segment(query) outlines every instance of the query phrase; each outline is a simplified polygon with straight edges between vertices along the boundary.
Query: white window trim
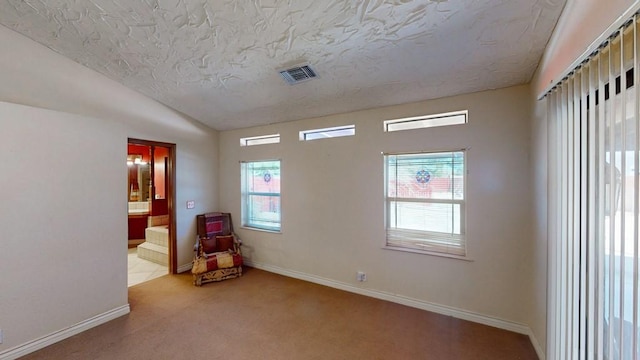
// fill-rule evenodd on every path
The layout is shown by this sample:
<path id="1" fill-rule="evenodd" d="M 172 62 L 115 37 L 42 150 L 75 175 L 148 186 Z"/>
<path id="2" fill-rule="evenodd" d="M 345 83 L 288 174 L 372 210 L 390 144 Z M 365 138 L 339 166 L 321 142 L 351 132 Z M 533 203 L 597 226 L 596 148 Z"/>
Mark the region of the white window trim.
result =
<path id="1" fill-rule="evenodd" d="M 283 234 L 282 227 L 281 225 L 281 230 L 271 230 L 260 228 L 247 226 L 245 225 L 241 225 L 240 228 L 247 230 L 262 232 L 266 233 L 277 234 Z"/>

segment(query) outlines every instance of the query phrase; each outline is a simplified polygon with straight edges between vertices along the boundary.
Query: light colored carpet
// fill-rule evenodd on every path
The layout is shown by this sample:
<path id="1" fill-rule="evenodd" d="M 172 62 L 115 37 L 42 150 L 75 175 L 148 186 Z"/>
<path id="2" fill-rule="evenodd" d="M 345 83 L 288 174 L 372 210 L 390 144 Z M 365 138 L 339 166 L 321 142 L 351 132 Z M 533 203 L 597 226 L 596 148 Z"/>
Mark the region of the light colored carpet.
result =
<path id="1" fill-rule="evenodd" d="M 534 349 L 526 336 L 441 315 L 281 276 L 256 269 L 247 268 L 241 278 L 206 284 L 200 288 L 193 286 L 191 274 L 168 275 L 129 288 L 130 314 L 82 333 L 29 355 L 23 359 L 327 359 L 472 359 L 537 359 Z"/>

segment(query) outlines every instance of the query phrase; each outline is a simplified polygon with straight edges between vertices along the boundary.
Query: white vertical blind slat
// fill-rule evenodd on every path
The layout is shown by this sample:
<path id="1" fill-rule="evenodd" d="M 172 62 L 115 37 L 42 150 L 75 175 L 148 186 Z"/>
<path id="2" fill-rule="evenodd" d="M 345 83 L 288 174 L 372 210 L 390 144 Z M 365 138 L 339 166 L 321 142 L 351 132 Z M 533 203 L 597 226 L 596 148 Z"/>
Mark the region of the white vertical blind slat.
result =
<path id="1" fill-rule="evenodd" d="M 633 319 L 634 323 L 633 332 L 633 359 L 638 360 L 638 325 L 639 321 L 638 304 L 639 299 L 638 294 L 638 275 L 639 265 L 638 260 L 639 256 L 638 241 L 639 219 L 640 191 L 639 175 L 640 165 L 640 91 L 637 84 L 640 84 L 640 72 L 637 68 L 638 61 L 640 58 L 640 46 L 638 46 L 638 18 L 634 15 L 633 24 L 633 49 L 634 81 L 634 114 L 633 114 L 635 126 L 634 163 L 634 174 L 633 178 L 634 184 L 634 205 L 633 216 L 634 222 L 633 227 L 634 231 L 633 236 L 634 251 L 633 256 Z"/>
<path id="2" fill-rule="evenodd" d="M 549 193 L 547 218 L 548 222 L 547 235 L 549 239 L 549 243 L 547 253 L 549 267 L 548 284 L 548 290 L 547 329 L 547 358 L 552 359 L 557 359 L 559 347 L 557 346 L 558 332 L 558 327 L 557 304 L 559 284 L 557 275 L 558 271 L 558 253 L 557 249 L 558 229 L 556 220 L 558 207 L 557 203 L 559 188 L 557 181 L 558 169 L 558 148 L 560 141 L 558 130 L 557 113 L 558 108 L 557 103 L 558 92 L 554 89 L 547 97 L 547 112 L 549 119 L 547 123 L 548 142 L 547 144 L 549 151 L 548 155 L 550 159 L 547 169 L 549 178 L 548 191 Z"/>
<path id="3" fill-rule="evenodd" d="M 626 287 L 625 278 L 626 266 L 625 226 L 626 222 L 625 209 L 626 202 L 625 198 L 626 190 L 626 131 L 626 103 L 627 99 L 625 61 L 625 52 L 626 38 L 624 29 L 619 30 L 620 44 L 619 63 L 620 71 L 620 92 L 619 96 L 620 102 L 619 112 L 621 133 L 621 138 L 613 145 L 616 150 L 620 145 L 620 164 L 621 168 L 620 191 L 620 201 L 619 205 L 621 210 L 620 219 L 620 225 L 615 225 L 619 230 L 619 234 L 616 239 L 620 241 L 619 258 L 619 284 L 620 290 L 618 291 L 619 301 L 618 344 L 622 358 L 630 358 L 631 353 L 626 342 L 627 340 L 625 336 L 626 330 L 624 326 L 626 320 L 625 307 L 626 303 L 625 298 Z M 616 107 L 617 101 L 611 103 Z M 614 116 L 614 123 L 618 123 L 616 122 Z M 611 163 L 616 164 L 617 162 Z"/>
<path id="4" fill-rule="evenodd" d="M 567 319 L 569 315 L 567 307 L 567 294 L 569 287 L 567 281 L 569 276 L 568 272 L 567 249 L 567 235 L 569 223 L 568 214 L 567 192 L 568 190 L 566 186 L 560 186 L 560 210 L 561 218 L 559 242 L 560 242 L 560 266 L 559 268 L 561 276 L 560 289 L 560 307 L 559 311 L 560 315 L 560 345 L 562 358 L 567 359 L 569 348 L 566 337 L 567 331 Z M 568 160 L 567 162 L 568 142 L 567 135 L 568 131 L 567 110 L 567 90 L 568 86 L 566 83 L 561 86 L 560 93 L 561 103 L 560 107 L 561 147 L 560 184 L 568 184 Z"/>
<path id="5" fill-rule="evenodd" d="M 573 75 L 568 83 L 567 110 L 567 135 L 568 139 L 567 144 L 567 180 L 572 186 L 568 187 L 567 192 L 567 217 L 568 221 L 567 232 L 567 258 L 567 325 L 566 334 L 568 346 L 567 353 L 567 359 L 574 359 L 573 354 L 576 348 L 576 342 L 573 319 L 575 314 L 575 308 L 577 304 L 575 297 L 575 285 L 576 281 L 575 272 L 574 254 L 575 242 L 575 177 L 575 133 L 574 100 L 575 78 Z"/>
<path id="6" fill-rule="evenodd" d="M 562 352 L 566 349 L 564 322 L 565 306 L 565 300 L 564 289 L 566 289 L 565 278 L 562 274 L 566 274 L 564 267 L 564 254 L 563 250 L 564 236 L 564 228 L 563 226 L 564 220 L 557 227 L 557 252 L 556 259 L 557 264 L 556 269 L 559 280 L 557 284 L 557 304 L 556 313 L 558 330 L 556 335 L 557 339 L 557 352 L 556 359 L 561 359 L 566 355 Z M 557 184 L 563 184 L 564 177 L 563 173 L 565 148 L 566 145 L 564 133 L 563 118 L 563 107 L 564 107 L 562 87 L 558 89 L 556 97 L 557 112 L 556 117 L 557 121 L 558 145 L 557 151 L 558 163 L 556 172 L 559 180 Z M 558 210 L 558 218 L 564 219 L 565 214 L 563 197 L 564 193 L 562 186 L 558 186 L 557 202 Z"/>
<path id="7" fill-rule="evenodd" d="M 605 316 L 605 280 L 606 276 L 605 271 L 605 248 L 604 235 L 605 231 L 604 224 L 605 187 L 604 180 L 605 173 L 604 166 L 605 142 L 605 84 L 608 71 L 607 58 L 599 52 L 598 57 L 599 61 L 598 74 L 598 108 L 597 157 L 591 161 L 597 166 L 598 180 L 598 186 L 597 190 L 598 198 L 596 205 L 598 218 L 596 223 L 597 229 L 598 263 L 598 313 L 596 317 L 598 324 L 598 359 L 603 359 L 605 352 L 604 344 L 605 332 L 605 324 L 604 320 Z"/>
<path id="8" fill-rule="evenodd" d="M 572 291 L 572 303 L 571 326 L 572 348 L 571 358 L 577 359 L 580 351 L 580 309 L 581 303 L 580 299 L 582 275 L 580 258 L 581 252 L 580 241 L 582 224 L 580 202 L 582 190 L 581 181 L 581 139 L 580 102 L 580 72 L 577 72 L 574 76 L 573 84 L 572 99 L 573 110 L 571 115 L 572 147 L 571 157 L 573 165 L 572 173 L 573 185 L 571 199 L 571 208 L 573 222 L 571 243 L 571 274 L 573 287 Z"/>
<path id="9" fill-rule="evenodd" d="M 608 260 L 608 270 L 605 281 L 608 286 L 608 304 L 607 302 L 608 322 L 607 326 L 608 332 L 608 359 L 614 359 L 615 347 L 614 334 L 613 330 L 614 326 L 612 320 L 614 316 L 614 305 L 615 301 L 614 292 L 615 274 L 614 270 L 615 258 L 614 256 L 615 250 L 613 239 L 615 238 L 613 225 L 615 216 L 613 211 L 614 207 L 614 194 L 613 192 L 615 180 L 615 172 L 611 166 L 612 158 L 612 145 L 614 142 L 614 133 L 612 130 L 612 120 L 615 116 L 615 106 L 611 106 L 615 98 L 615 80 L 614 67 L 615 62 L 612 53 L 613 48 L 608 51 L 608 67 L 606 83 L 609 85 L 609 116 L 605 116 L 605 126 L 609 128 L 608 135 L 608 145 L 605 144 L 605 152 L 609 153 L 608 165 L 604 165 L 609 167 L 609 186 L 607 190 L 609 215 L 608 238 L 608 249 L 609 253 Z M 606 109 L 607 103 L 604 102 L 600 104 Z"/>
<path id="10" fill-rule="evenodd" d="M 588 132 L 589 118 L 587 110 L 588 92 L 588 67 L 584 67 L 579 70 L 580 81 L 580 85 L 578 93 L 580 107 L 578 119 L 580 126 L 578 138 L 580 139 L 579 145 L 580 157 L 580 193 L 578 205 L 580 217 L 580 230 L 579 237 L 577 241 L 579 253 L 575 260 L 579 265 L 579 294 L 578 299 L 584 299 L 579 302 L 580 308 L 575 320 L 577 323 L 579 335 L 578 352 L 577 354 L 579 359 L 585 359 L 588 351 L 588 330 L 586 324 L 583 320 L 587 318 L 590 302 L 588 279 L 588 261 L 579 261 L 582 259 L 588 259 L 588 248 L 587 244 L 581 244 L 581 239 L 588 239 L 588 223 L 589 210 L 587 205 L 589 196 L 588 189 Z"/>
<path id="11" fill-rule="evenodd" d="M 582 314 L 582 319 L 594 318 L 596 317 L 591 315 L 596 313 L 597 299 L 597 293 L 596 284 L 597 276 L 588 276 L 588 274 L 597 274 L 596 239 L 596 208 L 594 205 L 596 202 L 596 169 L 589 160 L 596 158 L 596 143 L 595 138 L 597 126 L 596 107 L 597 70 L 598 62 L 597 58 L 591 60 L 586 68 L 588 81 L 585 91 L 587 95 L 589 112 L 586 113 L 587 117 L 588 128 L 586 137 L 588 145 L 587 162 L 588 173 L 586 177 L 588 185 L 587 210 L 588 208 L 587 227 L 587 234 L 584 239 L 587 239 L 587 265 L 588 269 L 585 273 L 587 274 L 587 290 L 588 288 L 586 314 Z M 597 321 L 586 322 L 587 333 L 586 342 L 586 353 L 581 355 L 581 359 L 595 359 L 597 352 L 596 336 L 597 332 Z"/>

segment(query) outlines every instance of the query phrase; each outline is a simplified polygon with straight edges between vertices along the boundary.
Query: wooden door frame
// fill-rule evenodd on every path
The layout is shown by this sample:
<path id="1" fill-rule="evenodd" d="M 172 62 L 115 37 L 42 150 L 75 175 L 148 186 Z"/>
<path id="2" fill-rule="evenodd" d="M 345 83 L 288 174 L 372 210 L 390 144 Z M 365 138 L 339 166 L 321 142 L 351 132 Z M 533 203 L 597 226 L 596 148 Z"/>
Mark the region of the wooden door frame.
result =
<path id="1" fill-rule="evenodd" d="M 167 148 L 169 150 L 168 159 L 168 165 L 166 171 L 166 177 L 168 180 L 166 185 L 167 189 L 167 204 L 169 219 L 169 265 L 168 270 L 170 274 L 177 274 L 177 237 L 176 226 L 177 222 L 176 211 L 176 144 L 154 141 L 132 138 L 128 138 L 128 144 L 161 147 Z"/>

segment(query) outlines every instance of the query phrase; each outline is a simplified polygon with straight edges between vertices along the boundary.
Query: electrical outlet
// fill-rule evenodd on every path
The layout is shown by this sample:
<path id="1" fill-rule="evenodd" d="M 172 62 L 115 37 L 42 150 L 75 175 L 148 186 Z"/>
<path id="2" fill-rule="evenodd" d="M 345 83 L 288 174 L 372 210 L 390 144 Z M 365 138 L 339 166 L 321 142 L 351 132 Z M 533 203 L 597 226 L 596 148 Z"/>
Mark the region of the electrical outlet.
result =
<path id="1" fill-rule="evenodd" d="M 367 277 L 366 278 L 366 273 L 362 272 L 363 271 L 358 271 L 357 274 L 357 281 L 363 282 L 366 281 Z"/>
<path id="2" fill-rule="evenodd" d="M 195 206 L 195 201 L 193 200 L 189 200 L 191 201 L 187 201 L 186 206 L 187 209 L 193 209 Z"/>

